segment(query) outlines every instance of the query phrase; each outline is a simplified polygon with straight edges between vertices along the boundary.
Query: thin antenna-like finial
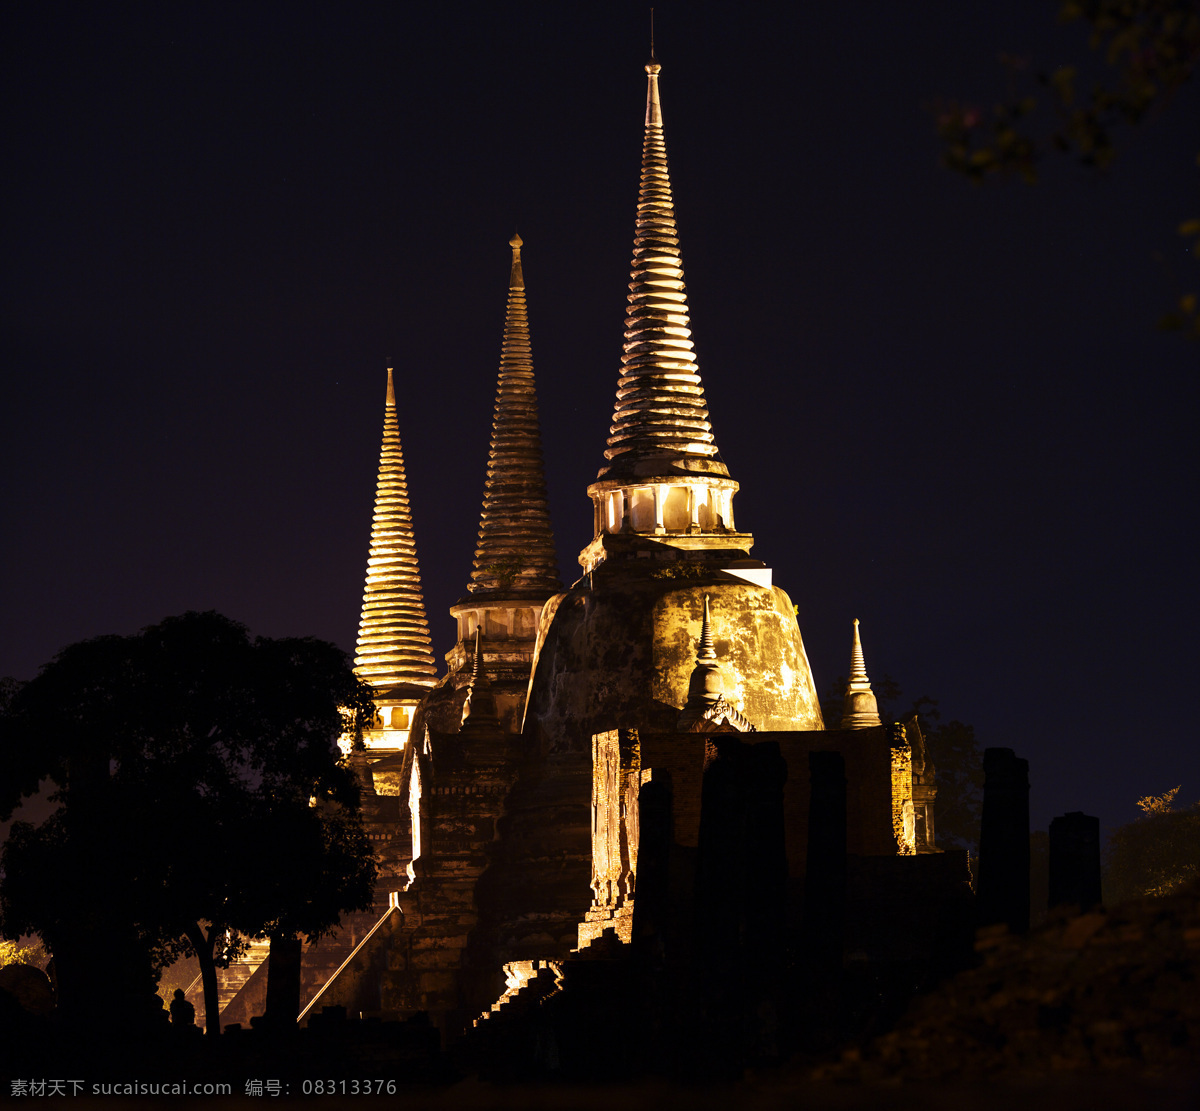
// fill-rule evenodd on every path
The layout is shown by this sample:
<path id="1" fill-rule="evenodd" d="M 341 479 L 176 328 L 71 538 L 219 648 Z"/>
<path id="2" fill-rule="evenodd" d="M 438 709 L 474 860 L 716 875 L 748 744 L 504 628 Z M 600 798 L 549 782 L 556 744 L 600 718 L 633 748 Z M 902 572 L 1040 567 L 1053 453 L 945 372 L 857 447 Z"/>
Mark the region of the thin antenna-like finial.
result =
<path id="1" fill-rule="evenodd" d="M 476 630 L 471 681 L 472 685 L 476 684 L 482 671 L 481 629 L 477 625 Z"/>
<path id="2" fill-rule="evenodd" d="M 650 7 L 650 21 L 651 45 L 650 56 L 653 61 L 656 58 L 655 51 L 654 18 L 654 8 Z"/>
<path id="3" fill-rule="evenodd" d="M 704 599 L 704 611 L 701 635 L 697 655 L 697 662 L 716 661 L 716 656 L 712 639 L 709 606 L 709 595 L 705 594 Z"/>
<path id="4" fill-rule="evenodd" d="M 476 626 L 474 658 L 471 677 L 468 684 L 461 720 L 462 729 L 467 730 L 496 728 L 499 724 L 494 694 L 491 689 L 490 681 L 485 672 L 480 628 Z"/>
<path id="5" fill-rule="evenodd" d="M 859 619 L 854 619 L 853 623 L 854 629 L 850 680 L 865 683 L 869 682 L 866 670 L 859 629 Z"/>

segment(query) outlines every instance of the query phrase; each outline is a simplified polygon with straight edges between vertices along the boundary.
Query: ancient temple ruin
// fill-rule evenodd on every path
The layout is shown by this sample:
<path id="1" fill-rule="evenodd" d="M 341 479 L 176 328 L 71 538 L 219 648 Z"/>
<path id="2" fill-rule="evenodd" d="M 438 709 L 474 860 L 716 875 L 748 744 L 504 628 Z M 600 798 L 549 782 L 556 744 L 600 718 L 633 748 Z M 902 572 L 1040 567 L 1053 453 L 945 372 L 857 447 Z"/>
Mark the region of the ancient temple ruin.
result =
<path id="1" fill-rule="evenodd" d="M 389 370 L 383 447 L 356 668 L 378 690 L 376 727 L 344 744 L 358 769 L 380 870 L 376 911 L 348 928 L 337 957 L 313 955 L 302 1022 L 327 1005 L 396 1018 L 424 1011 L 447 1038 L 502 1039 L 508 1016 L 556 1013 L 569 1027 L 633 992 L 658 1018 L 647 1043 L 701 1023 L 734 1039 L 777 1040 L 789 992 L 813 973 L 811 954 L 864 964 L 934 959 L 959 937 L 968 887 L 965 854 L 941 853 L 934 843 L 935 788 L 919 725 L 881 720 L 854 620 L 851 675 L 841 722 L 824 723 L 794 606 L 733 516 L 738 484 L 720 458 L 696 357 L 663 131 L 659 62 L 648 62 L 643 154 L 622 357 L 609 438 L 592 485 L 593 534 L 579 554 L 582 576 L 566 589 L 559 583 L 546 495 L 520 238 L 514 237 L 494 422 L 474 569 L 464 595 L 450 610 L 457 627 L 445 677 L 435 678 Z"/>

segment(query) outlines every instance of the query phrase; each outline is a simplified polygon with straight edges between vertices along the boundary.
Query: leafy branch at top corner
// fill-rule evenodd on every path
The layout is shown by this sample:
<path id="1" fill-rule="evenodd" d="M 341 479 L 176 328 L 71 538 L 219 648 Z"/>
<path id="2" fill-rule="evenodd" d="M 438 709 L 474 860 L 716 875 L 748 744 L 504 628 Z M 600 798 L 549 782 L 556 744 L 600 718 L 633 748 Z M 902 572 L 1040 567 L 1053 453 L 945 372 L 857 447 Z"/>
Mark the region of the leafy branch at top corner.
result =
<path id="1" fill-rule="evenodd" d="M 1018 95 L 1018 86 L 1029 83 L 1031 60 L 1000 55 L 1009 75 L 1008 97 L 990 110 L 954 101 L 937 106 L 937 125 L 944 144 L 943 161 L 949 167 L 977 181 L 993 174 L 1017 174 L 1029 181 L 1036 181 L 1035 162 L 1048 151 L 1074 154 L 1084 165 L 1101 168 L 1109 165 L 1117 154 L 1112 131 L 1121 124 L 1137 124 L 1154 112 L 1162 110 L 1192 75 L 1200 59 L 1200 4 L 1195 0 L 1061 0 L 1059 22 L 1085 21 L 1089 29 L 1089 47 L 1100 53 L 1112 74 L 1109 82 L 1096 84 L 1090 92 L 1080 92 L 1078 68 L 1067 65 L 1050 72 L 1032 71 L 1035 84 L 1048 93 L 1055 119 L 1054 125 L 1039 135 L 1024 130 L 1039 106 L 1038 97 L 1026 91 Z"/>
<path id="2" fill-rule="evenodd" d="M 1143 812 L 1152 814 L 1157 813 L 1169 813 L 1173 811 L 1175 799 L 1181 789 L 1181 784 L 1159 796 L 1145 796 L 1137 800 L 1137 805 Z"/>
<path id="3" fill-rule="evenodd" d="M 954 101 L 937 105 L 937 129 L 943 144 L 942 164 L 978 183 L 992 175 L 1019 176 L 1028 183 L 1036 182 L 1036 163 L 1047 153 L 1071 154 L 1084 166 L 1102 169 L 1112 164 L 1117 152 L 1113 131 L 1124 125 L 1135 125 L 1164 109 L 1200 64 L 1200 0 L 1060 0 L 1059 22 L 1084 21 L 1089 31 L 1089 47 L 1101 55 L 1110 72 L 1109 80 L 1081 92 L 1079 69 L 1066 64 L 1051 72 L 1031 71 L 1035 93 L 1030 91 L 1031 61 L 1000 55 L 1009 75 L 1008 97 L 990 109 Z M 1185 292 L 1159 321 L 1160 328 L 1180 330 L 1200 340 L 1200 317 L 1197 294 Z M 1196 241 L 1188 246 L 1194 258 L 1200 251 L 1200 219 L 1187 219 L 1178 226 L 1179 235 Z M 1044 125 L 1036 118 L 1042 95 L 1047 94 L 1053 122 Z"/>

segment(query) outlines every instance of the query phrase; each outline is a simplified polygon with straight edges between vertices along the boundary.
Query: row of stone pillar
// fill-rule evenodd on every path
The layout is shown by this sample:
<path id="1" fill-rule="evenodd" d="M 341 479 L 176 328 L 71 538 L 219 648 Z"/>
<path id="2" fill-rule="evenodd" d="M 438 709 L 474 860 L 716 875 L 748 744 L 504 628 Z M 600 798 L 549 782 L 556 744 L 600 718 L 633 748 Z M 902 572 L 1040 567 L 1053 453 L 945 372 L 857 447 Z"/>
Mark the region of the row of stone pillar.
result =
<path id="1" fill-rule="evenodd" d="M 1007 749 L 989 748 L 984 752 L 984 788 L 976 888 L 977 925 L 1006 924 L 1012 932 L 1027 932 L 1030 919 L 1030 851 L 1028 762 Z M 830 751 L 817 751 L 809 755 L 811 792 L 805 891 L 805 945 L 810 954 L 840 960 L 846 886 L 846 781 L 843 755 Z M 1085 910 L 1101 904 L 1099 819 L 1076 811 L 1052 820 L 1049 835 L 1049 907 L 1073 905 Z"/>
<path id="2" fill-rule="evenodd" d="M 977 920 L 980 927 L 1004 923 L 1013 932 L 1027 932 L 1030 924 L 1030 843 L 1028 762 L 1009 749 L 991 748 L 984 751 L 984 790 L 977 878 Z M 1049 874 L 1048 909 L 1070 905 L 1086 911 L 1102 902 L 1100 855 L 1099 819 L 1079 812 L 1071 812 L 1051 820 L 1049 832 Z"/>

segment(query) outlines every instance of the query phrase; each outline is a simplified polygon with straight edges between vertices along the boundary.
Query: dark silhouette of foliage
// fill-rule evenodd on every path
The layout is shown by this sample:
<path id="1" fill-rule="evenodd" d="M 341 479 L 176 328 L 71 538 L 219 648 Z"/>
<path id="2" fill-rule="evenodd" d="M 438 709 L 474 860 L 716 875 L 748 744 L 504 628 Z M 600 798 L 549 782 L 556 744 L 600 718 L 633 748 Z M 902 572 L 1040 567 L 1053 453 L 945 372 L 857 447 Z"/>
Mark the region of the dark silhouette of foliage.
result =
<path id="1" fill-rule="evenodd" d="M 0 931 L 9 937 L 36 931 L 55 955 L 62 1003 L 81 1007 L 100 979 L 143 981 L 190 947 L 200 962 L 209 1030 L 217 1033 L 215 968 L 237 958 L 247 937 L 304 935 L 313 941 L 335 927 L 341 912 L 370 906 L 375 866 L 360 817 L 357 781 L 337 749 L 338 736 L 375 714 L 369 687 L 357 680 L 342 650 L 316 639 L 251 639 L 244 627 L 215 613 L 188 613 L 126 637 L 102 637 L 69 646 L 17 693 L 1 717 L 5 752 L 22 752 L 20 792 L 49 776 L 61 808 L 41 826 L 15 822 L 2 862 L 6 880 L 0 893 Z M 10 811 L 21 795 L 11 787 L 0 803 Z"/>
<path id="2" fill-rule="evenodd" d="M 1123 125 L 1135 125 L 1165 108 L 1200 63 L 1200 5 L 1194 0 L 1060 0 L 1059 17 L 1063 23 L 1081 21 L 1088 27 L 1089 45 L 1107 66 L 1107 78 L 1084 90 L 1078 66 L 1064 65 L 1050 72 L 1031 70 L 1029 60 L 1000 56 L 1010 75 L 1009 94 L 990 109 L 953 101 L 938 107 L 938 126 L 945 165 L 977 182 L 994 175 L 1016 175 L 1031 183 L 1036 180 L 1036 163 L 1049 152 L 1070 154 L 1085 166 L 1106 169 L 1118 154 L 1115 134 Z M 1175 305 L 1160 318 L 1159 325 L 1200 339 L 1200 316 L 1195 291 L 1181 292 Z M 1192 242 L 1193 256 L 1200 247 L 1200 217 L 1181 221 L 1177 232 Z M 1049 123 L 1042 108 L 1050 106 Z"/>
<path id="3" fill-rule="evenodd" d="M 1200 803 L 1185 809 L 1173 810 L 1173 802 L 1179 787 L 1160 796 L 1147 796 L 1137 803 L 1144 813 L 1132 822 L 1118 828 L 1109 836 L 1105 851 L 1103 882 L 1105 902 L 1111 906 L 1141 896 L 1164 896 L 1178 891 L 1200 876 Z"/>

